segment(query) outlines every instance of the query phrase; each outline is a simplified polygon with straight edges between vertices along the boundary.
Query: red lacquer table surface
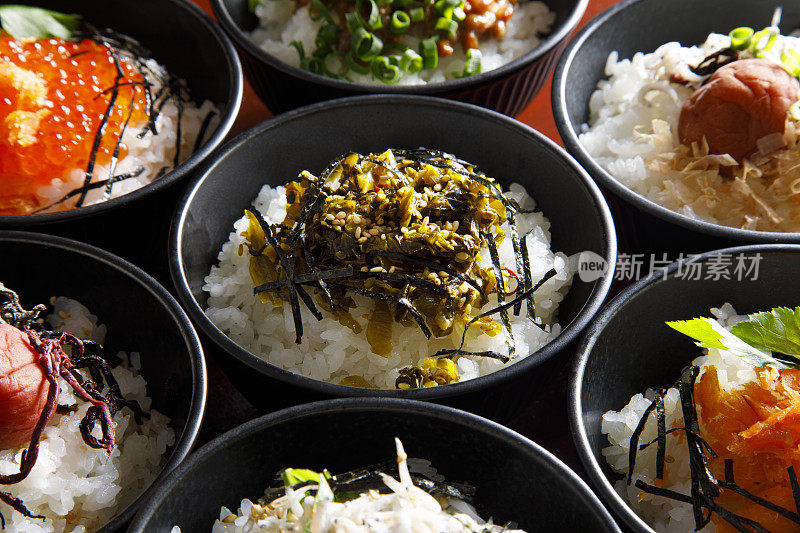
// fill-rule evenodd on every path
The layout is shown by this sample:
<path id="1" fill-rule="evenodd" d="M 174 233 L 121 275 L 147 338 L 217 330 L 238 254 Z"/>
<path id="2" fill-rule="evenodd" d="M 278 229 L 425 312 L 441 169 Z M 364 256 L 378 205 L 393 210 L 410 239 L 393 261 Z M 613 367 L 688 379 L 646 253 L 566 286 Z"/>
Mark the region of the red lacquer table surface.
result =
<path id="1" fill-rule="evenodd" d="M 501 407 L 493 411 L 492 418 L 527 436 L 553 453 L 581 475 L 585 477 L 573 445 L 567 419 L 567 385 L 572 349 L 568 348 L 565 352 L 538 368 L 530 380 L 514 384 L 506 390 L 492 393 L 493 404 L 499 402 Z M 198 445 L 202 444 L 221 433 L 263 413 L 252 406 L 229 382 L 212 355 L 208 353 L 209 381 L 209 392 L 207 412 Z M 540 93 L 518 118 L 522 122 L 540 131 L 555 141 L 561 144 L 552 113 L 550 99 L 551 84 L 549 80 Z M 242 107 L 230 136 L 235 135 L 274 116 L 258 98 L 246 82 Z M 582 25 L 619 0 L 590 0 L 588 8 L 580 24 Z M 209 0 L 193 0 L 210 14 Z"/>

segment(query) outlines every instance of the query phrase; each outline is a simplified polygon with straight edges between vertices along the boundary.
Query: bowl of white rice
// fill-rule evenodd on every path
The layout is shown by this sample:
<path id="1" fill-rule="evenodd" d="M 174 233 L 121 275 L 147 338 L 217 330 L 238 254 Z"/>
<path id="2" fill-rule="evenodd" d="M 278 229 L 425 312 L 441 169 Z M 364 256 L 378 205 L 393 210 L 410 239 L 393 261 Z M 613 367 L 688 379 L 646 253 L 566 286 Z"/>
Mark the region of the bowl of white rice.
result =
<path id="1" fill-rule="evenodd" d="M 102 250 L 71 240 L 29 232 L 0 231 L 0 278 L 5 286 L 17 293 L 25 309 L 42 303 L 48 307 L 42 316 L 48 329 L 64 331 L 103 344 L 103 353 L 124 396 L 139 403 L 146 415 L 138 423 L 127 408 L 114 415 L 116 443 L 112 451 L 87 447 L 77 429 L 90 404 L 70 394 L 70 387 L 62 384 L 59 404 L 78 406 L 76 411 L 59 410 L 48 423 L 38 447 L 39 455 L 28 477 L 18 483 L 0 487 L 20 499 L 35 514 L 44 515 L 44 519 L 29 519 L 0 502 L 7 531 L 55 532 L 70 531 L 122 531 L 150 490 L 187 456 L 197 437 L 205 405 L 206 379 L 204 358 L 198 338 L 187 316 L 164 288 L 137 267 Z M 0 466 L 4 475 L 19 470 L 20 449 L 0 449 Z"/>
<path id="2" fill-rule="evenodd" d="M 712 364 L 727 375 L 727 386 L 734 389 L 752 379 L 753 368 L 738 357 L 701 349 L 691 339 L 668 326 L 666 322 L 709 317 L 727 329 L 748 315 L 784 306 L 794 309 L 800 301 L 800 292 L 791 280 L 800 273 L 800 246 L 785 244 L 765 244 L 730 248 L 705 253 L 692 262 L 673 263 L 664 273 L 652 276 L 633 285 L 621 293 L 599 314 L 578 348 L 569 387 L 570 396 L 568 406 L 573 438 L 582 462 L 595 489 L 617 517 L 635 532 L 692 531 L 695 527 L 692 505 L 669 498 L 646 493 L 637 479 L 684 494 L 690 494 L 690 469 L 687 462 L 686 439 L 677 434 L 668 436 L 665 459 L 667 483 L 656 479 L 655 446 L 641 448 L 654 438 L 654 424 L 646 425 L 638 441 L 640 446 L 631 484 L 626 483 L 629 461 L 628 446 L 651 400 L 653 391 L 666 390 L 679 380 L 683 370 L 693 364 L 703 372 Z M 677 392 L 673 387 L 664 397 L 667 428 L 682 427 L 681 408 Z M 744 265 L 740 273 L 717 277 L 714 273 L 721 264 Z M 724 521 L 716 514 L 713 523 L 701 531 L 713 531 Z M 738 481 L 745 477 L 740 469 Z M 714 416 L 703 411 L 704 418 Z M 721 446 L 716 453 L 725 453 Z"/>
<path id="3" fill-rule="evenodd" d="M 26 210 L 5 210 L 0 218 L 0 227 L 13 228 L 68 224 L 90 217 L 95 221 L 72 233 L 83 237 L 121 223 L 111 213 L 126 212 L 121 218 L 143 223 L 148 217 L 136 215 L 154 206 L 142 204 L 187 176 L 227 135 L 239 110 L 243 87 L 241 65 L 231 42 L 210 16 L 189 0 L 121 1 L 110 5 L 102 1 L 71 2 L 52 0 L 21 3 L 82 17 L 81 34 L 72 37 L 107 35 L 132 53 L 130 58 L 120 52 L 124 65 L 141 61 L 142 88 L 131 82 L 137 104 L 133 118 L 121 128 L 116 126 L 105 132 L 67 121 L 60 141 L 44 137 L 33 145 L 48 144 L 49 154 L 56 148 L 50 145 L 75 139 L 100 143 L 102 149 L 117 142 L 116 134 L 121 131 L 117 156 L 106 162 L 90 152 L 88 162 L 73 168 L 59 168 L 51 181 L 35 190 L 36 206 Z M 117 113 L 126 112 L 120 106 L 134 97 L 123 93 L 127 87 L 96 87 L 97 98 L 119 91 L 119 99 L 110 99 L 108 108 Z M 62 98 L 51 82 L 44 86 L 48 98 Z M 80 100 L 64 102 L 74 106 L 72 114 L 77 115 L 84 110 Z M 76 75 L 90 77 L 93 73 L 80 71 L 78 75 L 64 72 L 63 77 L 73 83 Z M 125 38 L 133 39 L 141 48 L 126 45 Z M 106 224 L 96 222 L 96 216 L 107 217 Z M 58 158 L 49 156 L 55 169 Z M 76 156 L 68 161 L 84 161 Z"/>
<path id="4" fill-rule="evenodd" d="M 739 173 L 727 178 L 726 167 L 737 163 L 734 159 L 719 160 L 719 167 L 697 161 L 686 167 L 684 159 L 702 159 L 703 146 L 693 153 L 683 153 L 678 117 L 695 87 L 690 83 L 683 85 L 682 78 L 695 76 L 688 68 L 697 65 L 709 54 L 730 45 L 729 31 L 746 26 L 758 31 L 776 22 L 780 33 L 779 46 L 797 47 L 798 41 L 789 35 L 800 25 L 800 12 L 796 5 L 775 2 L 660 2 L 648 0 L 632 0 L 619 3 L 590 22 L 569 45 L 556 69 L 553 87 L 553 106 L 559 131 L 567 148 L 602 187 L 621 200 L 620 210 L 632 211 L 644 233 L 665 243 L 688 239 L 715 239 L 719 246 L 742 242 L 799 242 L 800 234 L 794 222 L 796 201 L 790 190 L 775 196 L 773 192 L 795 179 L 789 165 L 771 176 L 757 158 L 779 157 L 784 148 L 763 145 L 760 151 L 747 156 L 757 170 L 740 180 Z M 719 156 L 710 153 L 706 161 Z M 776 8 L 783 8 L 775 18 Z"/>
<path id="5" fill-rule="evenodd" d="M 396 460 L 395 438 L 399 438 L 411 465 L 412 457 L 423 461 L 445 482 L 463 482 L 476 488 L 474 502 L 478 515 L 499 525 L 511 521 L 526 531 L 619 531 L 610 516 L 581 479 L 558 459 L 528 439 L 500 425 L 464 411 L 410 400 L 351 398 L 312 403 L 273 413 L 251 421 L 215 439 L 190 457 L 153 496 L 137 516 L 129 532 L 169 532 L 176 524 L 183 531 L 210 531 L 221 514 L 221 507 L 236 510 L 259 498 L 278 472 L 286 467 L 319 469 L 326 468 L 333 474 Z M 399 531 L 418 531 L 410 520 L 399 526 Z"/>
<path id="6" fill-rule="evenodd" d="M 499 40 L 491 37 L 489 31 L 480 39 L 481 68 L 477 74 L 460 77 L 466 59 L 460 43 L 454 43 L 455 52 L 449 57 L 440 57 L 435 68 L 404 76 L 399 82 L 388 84 L 375 80 L 369 75 L 353 74 L 352 70 L 344 77 L 335 78 L 303 69 L 296 50 L 290 43 L 294 41 L 304 43 L 306 53 L 310 56 L 315 47 L 315 37 L 321 24 L 314 15 L 310 19 L 305 3 L 294 4 L 285 0 L 258 3 L 245 0 L 212 0 L 211 5 L 218 20 L 239 48 L 249 80 L 265 104 L 276 113 L 319 101 L 347 96 L 374 93 L 387 94 L 408 93 L 446 97 L 490 108 L 512 116 L 518 115 L 539 91 L 550 73 L 570 33 L 576 26 L 588 4 L 587 0 L 522 1 L 513 6 L 515 11 L 505 27 L 505 37 Z M 414 6 L 433 12 L 433 2 L 405 2 L 407 11 Z M 414 41 L 405 45 L 415 48 Z"/>
<path id="7" fill-rule="evenodd" d="M 531 129 L 497 113 L 460 103 L 424 97 L 386 95 L 350 98 L 304 108 L 268 122 L 236 138 L 207 165 L 178 208 L 171 235 L 171 273 L 182 300 L 203 332 L 240 368 L 229 373 L 240 389 L 257 403 L 268 404 L 264 386 L 276 379 L 295 391 L 326 396 L 365 395 L 440 398 L 481 391 L 525 374 L 563 349 L 588 322 L 608 291 L 610 271 L 597 270 L 592 277 L 577 274 L 580 253 L 592 252 L 601 264 L 613 265 L 616 246 L 613 225 L 601 195 L 579 167 L 556 145 Z M 400 369 L 421 363 L 456 339 L 451 334 L 442 341 L 426 335 L 415 325 L 393 327 L 391 354 L 377 355 L 362 333 L 356 333 L 325 314 L 317 321 L 303 309 L 302 338 L 299 345 L 290 305 L 280 308 L 262 302 L 253 290 L 248 264 L 242 232 L 247 225 L 243 209 L 253 209 L 268 221 L 283 220 L 286 193 L 279 189 L 301 171 L 320 172 L 335 158 L 347 152 L 379 153 L 389 148 L 417 148 L 421 146 L 452 154 L 473 164 L 521 199 L 530 211 L 520 232 L 526 236 L 534 282 L 551 269 L 554 275 L 534 294 L 539 325 L 529 323 L 524 312 L 509 315 L 515 324 L 516 356 L 507 362 L 479 356 L 458 357 L 457 370 L 462 379 L 447 386 L 401 390 L 396 387 Z M 506 350 L 504 336 L 481 335 L 470 350 Z M 358 320 L 371 309 L 371 301 L 353 315 Z M 510 242 L 497 249 L 514 257 Z"/>

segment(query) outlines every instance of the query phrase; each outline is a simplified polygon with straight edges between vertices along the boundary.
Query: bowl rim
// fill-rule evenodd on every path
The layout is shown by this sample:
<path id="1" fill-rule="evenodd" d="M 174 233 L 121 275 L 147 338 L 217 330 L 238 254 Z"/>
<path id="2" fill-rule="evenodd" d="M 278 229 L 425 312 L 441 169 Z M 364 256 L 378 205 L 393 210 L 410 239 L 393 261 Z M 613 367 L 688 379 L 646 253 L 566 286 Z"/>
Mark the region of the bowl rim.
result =
<path id="1" fill-rule="evenodd" d="M 120 208 L 167 188 L 188 175 L 221 144 L 230 131 L 238 114 L 242 102 L 244 87 L 242 66 L 232 42 L 211 17 L 191 0 L 160 0 L 172 3 L 184 11 L 183 17 L 192 17 L 204 26 L 221 49 L 225 58 L 228 83 L 228 93 L 222 103 L 228 110 L 220 115 L 220 122 L 211 136 L 188 158 L 163 176 L 133 191 L 99 203 L 58 212 L 27 215 L 0 215 L 0 229 L 11 229 L 24 226 L 40 226 L 82 219 Z"/>
<path id="2" fill-rule="evenodd" d="M 371 85 L 334 79 L 320 74 L 315 74 L 290 65 L 274 57 L 255 44 L 249 37 L 234 21 L 223 0 L 210 0 L 212 10 L 223 28 L 247 56 L 293 77 L 307 82 L 350 93 L 371 94 L 437 94 L 460 91 L 487 84 L 520 70 L 557 48 L 559 44 L 565 41 L 580 21 L 590 0 L 578 0 L 565 21 L 546 35 L 539 45 L 525 54 L 495 69 L 468 77 L 441 82 L 415 85 Z"/>
<path id="3" fill-rule="evenodd" d="M 99 531 L 109 533 L 119 530 L 131 519 L 137 510 L 167 475 L 186 458 L 194 445 L 202 422 L 206 403 L 207 387 L 207 371 L 202 347 L 198 336 L 189 318 L 171 294 L 151 276 L 133 264 L 100 248 L 70 239 L 41 233 L 0 230 L 0 243 L 16 243 L 38 247 L 44 251 L 55 248 L 83 256 L 89 260 L 102 263 L 127 277 L 155 298 L 171 317 L 186 345 L 192 373 L 192 397 L 183 432 L 178 436 L 172 452 L 158 475 L 141 495 L 102 527 Z"/>
<path id="4" fill-rule="evenodd" d="M 451 407 L 408 399 L 352 397 L 318 401 L 291 407 L 261 416 L 234 428 L 210 441 L 195 452 L 167 477 L 141 507 L 130 526 L 129 533 L 147 531 L 147 523 L 156 509 L 174 488 L 179 486 L 194 467 L 216 453 L 223 453 L 225 447 L 254 435 L 303 418 L 326 415 L 332 413 L 356 413 L 360 412 L 381 413 L 387 416 L 409 414 L 421 415 L 430 418 L 455 422 L 468 430 L 497 437 L 516 447 L 522 448 L 556 470 L 565 481 L 573 486 L 582 496 L 584 505 L 588 505 L 602 518 L 610 531 L 621 531 L 612 516 L 586 482 L 557 457 L 538 444 L 524 436 L 500 424 L 471 413 Z"/>
<path id="5" fill-rule="evenodd" d="M 654 533 L 653 529 L 633 511 L 616 491 L 603 472 L 602 466 L 596 459 L 589 441 L 583 418 L 584 414 L 582 395 L 581 391 L 585 375 L 586 368 L 596 342 L 608 324 L 624 307 L 632 298 L 646 291 L 650 287 L 664 281 L 664 277 L 674 272 L 681 266 L 689 262 L 704 262 L 715 256 L 724 255 L 759 253 L 789 253 L 800 254 L 800 245 L 782 243 L 780 244 L 756 244 L 737 246 L 708 251 L 689 259 L 674 262 L 665 269 L 636 282 L 623 290 L 597 315 L 592 323 L 586 330 L 575 352 L 567 387 L 568 391 L 567 408 L 572 438 L 579 457 L 591 483 L 601 498 L 610 508 L 615 516 L 620 517 L 626 525 L 638 532 Z"/>
<path id="6" fill-rule="evenodd" d="M 207 336 L 226 353 L 268 378 L 277 379 L 292 386 L 330 396 L 374 396 L 416 399 L 437 399 L 465 394 L 492 387 L 530 371 L 562 350 L 583 331 L 600 308 L 608 293 L 612 281 L 617 250 L 616 231 L 610 210 L 597 186 L 573 158 L 560 146 L 534 129 L 500 113 L 469 104 L 433 97 L 413 95 L 370 95 L 349 97 L 317 103 L 285 113 L 252 128 L 231 139 L 203 164 L 196 174 L 194 180 L 177 205 L 170 229 L 169 256 L 169 269 L 178 297 L 194 321 Z M 606 249 L 604 255 L 609 268 L 605 276 L 601 278 L 577 315 L 554 339 L 529 356 L 513 365 L 483 376 L 448 386 L 406 390 L 357 388 L 321 381 L 283 369 L 264 360 L 239 346 L 211 322 L 192 295 L 185 273 L 182 253 L 183 231 L 188 207 L 214 167 L 249 140 L 286 123 L 325 111 L 362 104 L 393 106 L 403 104 L 412 104 L 417 107 L 423 106 L 476 116 L 502 125 L 530 137 L 563 160 L 564 164 L 575 172 L 576 178 L 583 183 L 601 221 Z"/>
<path id="7" fill-rule="evenodd" d="M 588 40 L 609 20 L 624 15 L 625 11 L 637 4 L 656 0 L 624 0 L 602 12 L 586 24 L 568 44 L 555 67 L 551 92 L 551 100 L 556 126 L 568 152 L 575 157 L 593 178 L 616 196 L 637 209 L 668 222 L 687 229 L 719 238 L 746 243 L 800 243 L 800 232 L 773 232 L 735 228 L 692 218 L 667 208 L 630 189 L 615 178 L 595 161 L 579 140 L 578 135 L 570 120 L 567 105 L 567 79 L 577 54 L 582 50 Z"/>

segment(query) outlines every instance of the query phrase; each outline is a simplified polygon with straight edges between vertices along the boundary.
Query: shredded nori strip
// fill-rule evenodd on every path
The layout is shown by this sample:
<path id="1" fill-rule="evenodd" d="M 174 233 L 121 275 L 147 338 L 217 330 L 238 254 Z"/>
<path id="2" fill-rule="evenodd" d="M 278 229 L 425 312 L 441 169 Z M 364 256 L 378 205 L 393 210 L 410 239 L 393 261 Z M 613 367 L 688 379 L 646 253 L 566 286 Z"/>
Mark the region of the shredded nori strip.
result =
<path id="1" fill-rule="evenodd" d="M 731 48 L 725 48 L 717 51 L 704 58 L 698 65 L 689 67 L 692 72 L 699 76 L 709 76 L 718 70 L 718 69 L 739 59 L 739 52 Z"/>
<path id="2" fill-rule="evenodd" d="M 500 262 L 496 244 L 492 235 L 487 232 L 483 235 L 489 250 L 492 263 L 494 269 L 497 286 L 498 311 L 503 325 L 506 336 L 506 341 L 508 348 L 508 354 L 509 360 L 515 356 L 515 343 L 507 309 L 503 307 L 505 300 L 505 287 L 502 269 Z"/>
<path id="3" fill-rule="evenodd" d="M 639 421 L 630 438 L 628 464 L 628 474 L 626 484 L 630 485 L 632 481 L 632 476 L 635 466 L 637 453 L 640 449 L 639 444 L 639 439 L 645 428 L 650 415 L 656 408 L 657 401 L 655 398 L 646 409 Z"/>
<path id="4" fill-rule="evenodd" d="M 470 353 L 463 351 L 466 335 L 470 325 L 481 318 L 506 310 L 511 307 L 519 300 L 523 300 L 529 297 L 543 284 L 552 277 L 556 275 L 556 270 L 550 269 L 535 286 L 519 295 L 512 300 L 482 313 L 472 318 L 465 326 L 459 347 L 454 350 L 441 350 L 433 355 L 433 357 L 440 358 L 452 358 Z M 474 355 L 481 355 L 498 359 L 505 363 L 510 360 L 510 356 L 508 356 L 491 351 L 484 352 L 470 352 Z"/>
<path id="5" fill-rule="evenodd" d="M 787 469 L 788 476 L 789 478 L 796 510 L 799 515 L 800 513 L 800 486 L 793 466 L 789 466 Z"/>

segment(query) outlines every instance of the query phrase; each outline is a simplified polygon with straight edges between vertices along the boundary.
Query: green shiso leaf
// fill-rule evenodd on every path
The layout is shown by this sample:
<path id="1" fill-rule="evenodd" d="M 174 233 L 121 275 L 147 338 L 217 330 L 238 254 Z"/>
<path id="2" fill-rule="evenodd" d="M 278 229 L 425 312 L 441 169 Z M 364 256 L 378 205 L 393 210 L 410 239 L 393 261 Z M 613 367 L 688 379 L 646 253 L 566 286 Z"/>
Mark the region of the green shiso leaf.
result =
<path id="1" fill-rule="evenodd" d="M 70 39 L 78 29 L 81 19 L 80 15 L 72 14 L 65 14 L 45 9 L 21 5 L 1 5 L 0 10 L 0 26 L 15 39 L 41 39 L 53 37 L 64 39 Z"/>
<path id="2" fill-rule="evenodd" d="M 753 346 L 730 331 L 726 329 L 715 320 L 711 318 L 696 318 L 691 320 L 667 322 L 668 326 L 698 341 L 696 344 L 702 348 L 726 350 L 740 357 L 753 366 L 770 366 L 778 368 L 785 368 L 789 365 L 772 357 L 769 351 L 763 351 Z"/>
<path id="3" fill-rule="evenodd" d="M 793 359 L 792 363 L 796 364 L 800 363 L 800 306 L 793 309 L 785 307 L 777 307 L 768 312 L 762 312 L 749 315 L 746 321 L 740 322 L 733 326 L 731 333 L 751 345 L 763 351 L 771 353 L 776 357 L 782 359 Z"/>

